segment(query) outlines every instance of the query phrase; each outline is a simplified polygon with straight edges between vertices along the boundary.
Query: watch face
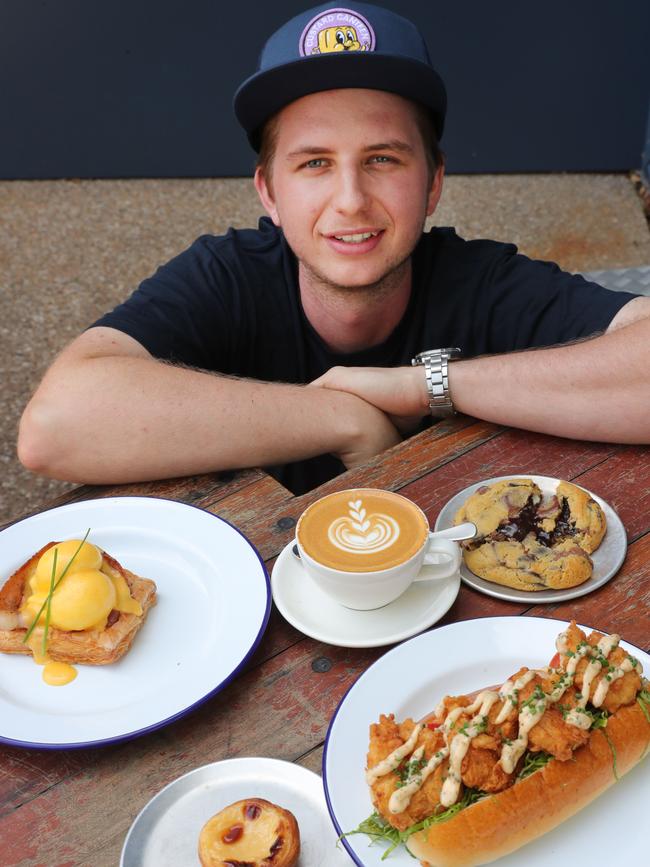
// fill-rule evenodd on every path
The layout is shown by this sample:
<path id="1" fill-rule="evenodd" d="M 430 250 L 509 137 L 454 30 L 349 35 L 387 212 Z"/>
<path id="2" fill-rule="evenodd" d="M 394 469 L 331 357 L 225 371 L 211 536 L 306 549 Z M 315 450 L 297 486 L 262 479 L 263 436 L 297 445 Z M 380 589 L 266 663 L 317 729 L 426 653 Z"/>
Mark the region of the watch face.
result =
<path id="1" fill-rule="evenodd" d="M 440 358 L 444 356 L 448 358 L 455 358 L 461 355 L 461 350 L 457 346 L 452 348 L 433 349 L 420 352 L 415 357 L 414 361 L 421 362 L 426 358 Z"/>

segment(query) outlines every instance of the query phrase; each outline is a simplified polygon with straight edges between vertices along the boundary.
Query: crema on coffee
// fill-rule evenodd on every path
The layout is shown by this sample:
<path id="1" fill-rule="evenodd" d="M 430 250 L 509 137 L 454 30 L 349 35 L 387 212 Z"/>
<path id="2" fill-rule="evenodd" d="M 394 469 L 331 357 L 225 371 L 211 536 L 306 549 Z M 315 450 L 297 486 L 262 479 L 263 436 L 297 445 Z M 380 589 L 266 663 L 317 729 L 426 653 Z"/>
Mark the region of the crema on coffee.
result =
<path id="1" fill-rule="evenodd" d="M 302 515 L 297 526 L 298 541 L 306 554 L 318 563 L 337 570 L 353 572 L 367 572 L 388 569 L 406 562 L 422 548 L 428 536 L 428 522 L 419 507 L 401 495 L 377 489 L 353 489 L 327 495 L 310 506 Z"/>

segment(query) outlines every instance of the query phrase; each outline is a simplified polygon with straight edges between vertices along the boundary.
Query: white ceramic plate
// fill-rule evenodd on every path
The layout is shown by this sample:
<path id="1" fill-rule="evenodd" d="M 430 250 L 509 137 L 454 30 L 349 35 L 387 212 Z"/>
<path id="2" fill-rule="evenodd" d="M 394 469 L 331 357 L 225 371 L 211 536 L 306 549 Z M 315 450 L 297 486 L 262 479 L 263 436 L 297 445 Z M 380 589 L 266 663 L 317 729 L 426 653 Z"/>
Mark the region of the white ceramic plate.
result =
<path id="1" fill-rule="evenodd" d="M 373 647 L 396 643 L 417 634 L 439 620 L 450 608 L 459 592 L 460 580 L 458 573 L 446 578 L 414 583 L 396 600 L 382 608 L 366 611 L 349 609 L 330 598 L 314 583 L 292 551 L 293 541 L 283 549 L 276 562 L 271 577 L 274 602 L 285 619 L 303 633 L 319 641 L 341 647 Z M 421 574 L 425 574 L 428 567 L 424 566 Z"/>
<path id="2" fill-rule="evenodd" d="M 89 540 L 114 556 L 126 568 L 157 583 L 158 600 L 127 654 L 116 664 L 104 666 L 78 666 L 78 678 L 64 687 L 47 686 L 41 679 L 42 669 L 28 656 L 0 654 L 0 740 L 15 746 L 50 748 L 85 747 L 128 739 L 165 725 L 190 711 L 224 686 L 238 673 L 261 639 L 270 613 L 270 583 L 263 563 L 252 544 L 230 524 L 208 512 L 170 500 L 139 497 L 97 499 L 62 506 L 19 521 L 0 533 L 0 582 L 5 580 L 47 541 L 81 538 L 90 527 Z"/>
<path id="3" fill-rule="evenodd" d="M 330 812 L 338 833 L 352 830 L 373 812 L 364 774 L 370 724 L 377 721 L 381 713 L 395 713 L 396 719 L 421 718 L 432 711 L 445 694 L 462 694 L 502 682 L 524 664 L 532 668 L 547 665 L 555 652 L 555 637 L 567 626 L 564 621 L 520 616 L 488 618 L 456 623 L 424 633 L 390 650 L 361 675 L 342 700 L 329 726 L 323 762 L 324 786 Z M 633 865 L 647 862 L 647 841 L 642 833 L 612 833 L 613 826 L 639 830 L 647 825 L 647 793 L 650 789 L 650 759 L 645 760 L 611 789 L 553 831 L 497 862 L 504 867 L 546 867 L 574 863 L 578 852 L 580 863 Z M 343 841 L 358 867 L 412 867 L 416 863 L 403 846 L 382 862 L 383 844 L 369 845 L 366 835 L 353 835 Z M 650 655 L 622 641 L 622 645 L 640 660 L 646 673 L 650 671 Z"/>
<path id="4" fill-rule="evenodd" d="M 345 867 L 351 862 L 343 847 L 337 845 L 337 838 L 328 815 L 320 777 L 308 769 L 288 762 L 267 758 L 237 758 L 214 763 L 197 769 L 175 780 L 154 797 L 136 818 L 125 840 L 119 867 L 200 867 L 197 851 L 198 838 L 202 827 L 212 815 L 233 802 L 252 797 L 261 797 L 291 811 L 298 822 L 301 838 L 301 853 L 296 867 Z"/>
<path id="5" fill-rule="evenodd" d="M 625 529 L 620 518 L 611 506 L 597 495 L 585 488 L 582 488 L 599 504 L 605 513 L 607 524 L 607 532 L 600 546 L 591 556 L 593 563 L 593 574 L 587 581 L 575 587 L 562 590 L 521 591 L 486 580 L 477 576 L 462 561 L 460 569 L 461 580 L 471 587 L 490 596 L 516 602 L 553 603 L 565 601 L 587 594 L 599 588 L 613 577 L 619 570 L 625 558 L 627 549 L 627 538 Z M 469 496 L 482 486 L 509 479 L 520 478 L 530 478 L 537 484 L 544 494 L 554 494 L 560 478 L 523 474 L 515 476 L 506 476 L 493 478 L 470 485 L 447 502 L 440 512 L 435 527 L 436 531 L 453 525 L 453 517 Z"/>

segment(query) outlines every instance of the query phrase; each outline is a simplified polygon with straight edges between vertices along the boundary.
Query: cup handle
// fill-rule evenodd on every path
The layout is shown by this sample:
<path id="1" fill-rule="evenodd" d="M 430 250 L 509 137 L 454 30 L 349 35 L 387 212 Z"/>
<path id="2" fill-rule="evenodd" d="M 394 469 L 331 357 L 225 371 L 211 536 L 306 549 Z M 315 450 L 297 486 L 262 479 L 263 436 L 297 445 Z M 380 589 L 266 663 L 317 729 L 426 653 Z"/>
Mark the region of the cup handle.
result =
<path id="1" fill-rule="evenodd" d="M 462 556 L 460 547 L 456 542 L 438 537 L 430 532 L 423 561 L 423 565 L 436 567 L 435 570 L 427 570 L 425 574 L 420 574 L 414 578 L 414 582 L 447 578 L 454 574 L 459 568 Z"/>

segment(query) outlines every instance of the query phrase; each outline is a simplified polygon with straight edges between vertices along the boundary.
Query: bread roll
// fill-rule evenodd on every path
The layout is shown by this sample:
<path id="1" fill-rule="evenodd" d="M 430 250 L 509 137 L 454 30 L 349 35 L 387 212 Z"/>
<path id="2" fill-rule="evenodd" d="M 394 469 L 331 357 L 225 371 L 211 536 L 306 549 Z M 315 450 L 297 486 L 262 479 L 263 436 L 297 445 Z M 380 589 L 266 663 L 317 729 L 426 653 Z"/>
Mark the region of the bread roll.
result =
<path id="1" fill-rule="evenodd" d="M 606 733 L 601 729 L 592 730 L 588 743 L 576 750 L 573 760 L 564 762 L 551 760 L 542 768 L 499 794 L 489 796 L 457 813 L 449 820 L 432 825 L 429 829 L 412 835 L 406 844 L 411 853 L 427 867 L 470 867 L 489 863 L 508 854 L 556 827 L 595 799 L 643 759 L 650 749 L 650 724 L 637 702 L 620 709 L 608 719 Z"/>

